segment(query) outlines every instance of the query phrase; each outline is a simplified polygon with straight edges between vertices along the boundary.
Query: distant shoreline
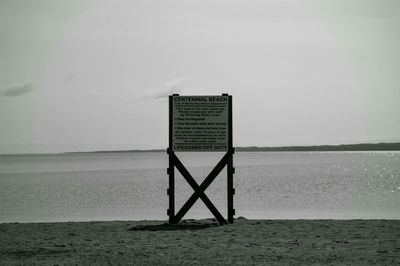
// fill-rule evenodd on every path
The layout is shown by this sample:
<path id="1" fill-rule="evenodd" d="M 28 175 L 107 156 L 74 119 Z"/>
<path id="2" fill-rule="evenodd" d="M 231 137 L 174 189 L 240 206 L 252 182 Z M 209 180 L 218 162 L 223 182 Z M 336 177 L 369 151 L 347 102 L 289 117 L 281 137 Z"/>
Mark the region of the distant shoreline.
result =
<path id="1" fill-rule="evenodd" d="M 396 142 L 392 143 L 367 143 L 351 144 L 329 145 L 298 146 L 288 146 L 266 147 L 253 146 L 239 147 L 235 147 L 235 151 L 240 152 L 305 152 L 312 151 L 310 152 L 327 151 L 400 151 L 400 142 Z M 166 152 L 166 149 L 149 149 L 147 150 L 135 149 L 133 150 L 110 150 L 88 151 L 65 152 L 59 153 L 48 153 L 26 154 L 0 154 L 0 156 L 9 155 L 64 155 L 73 154 L 96 153 L 141 153 L 162 152 Z"/>
<path id="2" fill-rule="evenodd" d="M 352 144 L 330 145 L 301 146 L 291 146 L 269 147 L 258 147 L 254 146 L 250 147 L 237 147 L 236 150 L 239 151 L 400 151 L 400 142 L 395 143 L 370 143 Z"/>
<path id="3" fill-rule="evenodd" d="M 301 146 L 289 146 L 267 147 L 250 146 L 244 147 L 235 147 L 235 151 L 240 152 L 267 151 L 265 152 L 272 151 L 400 151 L 400 142 L 395 143 L 368 143 L 352 144 L 330 145 Z M 158 152 L 166 152 L 166 149 L 152 149 L 148 150 L 117 150 L 103 151 L 81 152 L 67 152 L 63 154 L 86 153 L 135 153 Z"/>

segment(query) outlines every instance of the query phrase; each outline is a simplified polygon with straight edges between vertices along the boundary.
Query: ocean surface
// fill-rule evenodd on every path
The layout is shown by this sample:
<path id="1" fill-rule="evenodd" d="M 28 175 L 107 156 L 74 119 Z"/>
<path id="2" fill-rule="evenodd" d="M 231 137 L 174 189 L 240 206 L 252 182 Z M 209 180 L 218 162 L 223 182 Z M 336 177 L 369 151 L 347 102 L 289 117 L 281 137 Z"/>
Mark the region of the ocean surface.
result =
<path id="1" fill-rule="evenodd" d="M 167 167 L 168 159 L 165 153 L 79 153 L 75 154 L 45 155 L 0 155 L 0 223 L 9 222 L 41 222 L 107 220 L 145 220 L 156 219 L 167 220 L 168 197 L 166 192 L 168 185 Z M 239 152 L 234 155 L 234 165 L 236 169 L 234 180 L 236 191 L 234 202 L 237 217 L 272 219 L 400 219 L 400 152 Z M 223 155 L 222 153 L 178 153 L 178 157 L 182 160 L 199 184 Z M 222 214 L 226 217 L 226 168 L 205 192 Z M 176 208 L 179 209 L 193 192 L 181 175 L 176 170 Z M 184 218 L 204 218 L 213 216 L 200 199 Z"/>

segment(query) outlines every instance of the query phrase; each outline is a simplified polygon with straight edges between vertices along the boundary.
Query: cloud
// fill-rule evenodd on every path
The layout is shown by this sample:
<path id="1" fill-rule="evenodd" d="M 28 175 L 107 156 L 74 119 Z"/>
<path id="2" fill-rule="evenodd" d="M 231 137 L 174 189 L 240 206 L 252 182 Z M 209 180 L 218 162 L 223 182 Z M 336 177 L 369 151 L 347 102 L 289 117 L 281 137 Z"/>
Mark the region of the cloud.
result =
<path id="1" fill-rule="evenodd" d="M 184 91 L 184 87 L 183 85 L 186 80 L 187 82 L 187 78 L 177 78 L 164 82 L 164 84 L 159 88 L 146 91 L 143 97 L 143 98 L 158 99 L 167 99 L 168 96 L 172 94 L 180 94 Z"/>
<path id="2" fill-rule="evenodd" d="M 23 85 L 18 85 L 10 86 L 0 90 L 0 96 L 3 97 L 17 97 L 30 93 L 34 90 L 34 86 L 30 84 L 27 83 Z"/>

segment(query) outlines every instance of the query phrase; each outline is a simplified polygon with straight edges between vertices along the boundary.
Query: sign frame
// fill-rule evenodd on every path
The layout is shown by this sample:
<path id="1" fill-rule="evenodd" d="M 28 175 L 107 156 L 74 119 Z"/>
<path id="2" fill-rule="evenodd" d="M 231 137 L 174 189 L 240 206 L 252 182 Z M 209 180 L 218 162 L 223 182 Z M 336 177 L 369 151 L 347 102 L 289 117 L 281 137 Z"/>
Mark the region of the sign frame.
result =
<path id="1" fill-rule="evenodd" d="M 169 197 L 169 207 L 167 211 L 170 224 L 178 224 L 184 216 L 199 198 L 200 198 L 212 213 L 220 224 L 233 223 L 234 219 L 235 211 L 233 207 L 233 197 L 235 193 L 235 189 L 233 185 L 233 176 L 235 169 L 233 166 L 233 158 L 234 150 L 233 146 L 232 109 L 232 96 L 227 94 L 222 94 L 223 97 L 227 97 L 228 101 L 227 130 L 227 146 L 226 153 L 200 185 L 195 180 L 179 159 L 173 148 L 173 125 L 174 127 L 173 103 L 174 97 L 179 97 L 179 94 L 174 94 L 169 96 L 169 146 L 167 150 L 169 161 L 169 166 L 167 170 L 167 173 L 169 177 L 169 186 L 167 190 L 167 193 Z M 204 192 L 223 169 L 226 166 L 227 172 L 227 212 L 228 216 L 226 220 L 216 208 Z M 179 171 L 192 188 L 193 188 L 194 192 L 189 198 L 179 211 L 175 214 L 175 167 Z M 208 95 L 206 97 L 215 96 L 213 95 Z M 222 150 L 214 150 L 219 152 Z"/>

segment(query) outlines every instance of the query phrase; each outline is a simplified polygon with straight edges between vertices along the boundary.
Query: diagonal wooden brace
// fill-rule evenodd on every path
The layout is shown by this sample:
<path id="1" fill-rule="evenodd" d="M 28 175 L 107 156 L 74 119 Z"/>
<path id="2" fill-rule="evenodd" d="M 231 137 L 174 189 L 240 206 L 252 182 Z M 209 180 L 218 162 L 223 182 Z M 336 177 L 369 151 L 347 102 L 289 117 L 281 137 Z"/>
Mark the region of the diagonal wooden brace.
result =
<path id="1" fill-rule="evenodd" d="M 178 212 L 174 218 L 174 223 L 178 223 L 199 198 L 201 198 L 204 203 L 209 209 L 213 214 L 220 224 L 226 224 L 227 222 L 221 214 L 213 204 L 204 192 L 217 176 L 223 169 L 228 162 L 228 152 L 223 157 L 200 185 L 197 184 L 197 183 L 176 155 L 172 153 L 174 163 L 176 167 L 188 183 L 193 188 L 194 192 L 191 196 Z"/>

